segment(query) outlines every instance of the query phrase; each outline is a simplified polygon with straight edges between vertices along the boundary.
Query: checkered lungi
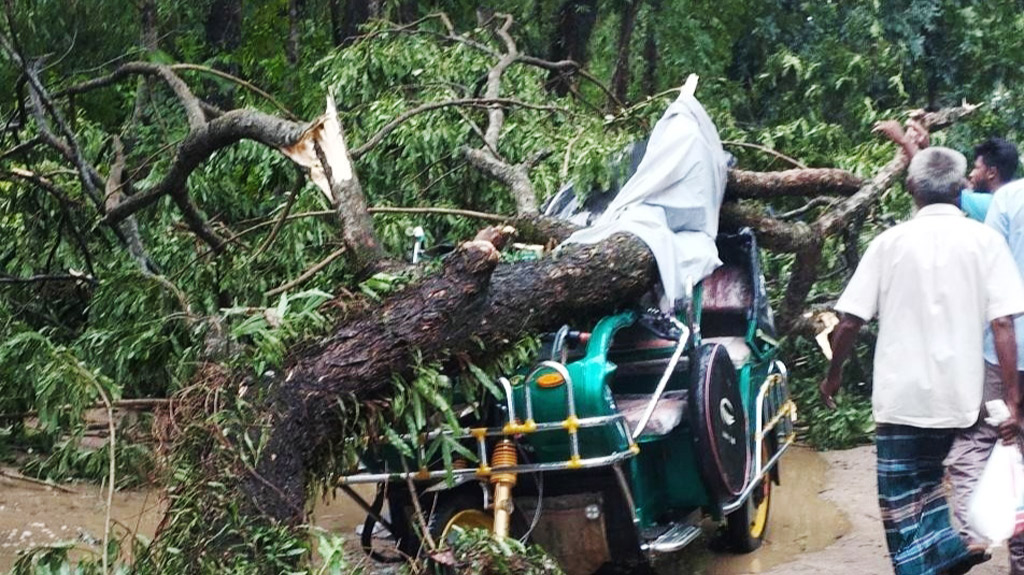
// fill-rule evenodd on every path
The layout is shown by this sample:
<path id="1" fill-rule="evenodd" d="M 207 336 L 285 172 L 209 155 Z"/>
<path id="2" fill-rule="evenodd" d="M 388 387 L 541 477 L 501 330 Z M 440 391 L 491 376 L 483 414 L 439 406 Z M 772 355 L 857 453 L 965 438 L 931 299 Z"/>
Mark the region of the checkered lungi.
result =
<path id="1" fill-rule="evenodd" d="M 967 553 L 966 546 L 958 533 L 952 526 L 943 482 L 944 472 L 943 463 L 958 429 L 926 429 L 902 425 L 878 424 L 876 434 L 879 503 L 891 560 L 897 575 L 935 575 L 963 559 Z"/>

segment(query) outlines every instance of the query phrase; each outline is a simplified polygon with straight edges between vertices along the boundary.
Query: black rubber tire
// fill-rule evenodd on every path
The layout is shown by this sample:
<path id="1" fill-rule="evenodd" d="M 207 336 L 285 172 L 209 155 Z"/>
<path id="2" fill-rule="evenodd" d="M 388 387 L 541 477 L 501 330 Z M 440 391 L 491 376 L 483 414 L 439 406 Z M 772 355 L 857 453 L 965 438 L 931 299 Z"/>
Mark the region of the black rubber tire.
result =
<path id="1" fill-rule="evenodd" d="M 487 516 L 493 524 L 493 517 L 490 512 L 484 510 L 482 493 L 475 484 L 466 488 L 458 489 L 447 492 L 441 492 L 437 494 L 436 500 L 430 496 L 423 496 L 423 512 L 428 515 L 427 526 L 433 539 L 438 545 L 442 544 L 441 539 L 449 535 L 445 530 L 454 517 L 464 512 L 472 512 Z"/>
<path id="2" fill-rule="evenodd" d="M 735 498 L 742 492 L 750 471 L 750 452 L 746 417 L 737 383 L 736 371 L 725 347 L 719 344 L 704 344 L 696 351 L 692 369 L 688 402 L 690 409 L 691 427 L 695 441 L 700 474 L 709 494 L 716 503 L 723 503 Z"/>
<path id="3" fill-rule="evenodd" d="M 457 514 L 464 511 L 477 511 L 491 517 L 491 512 L 483 510 L 483 498 L 480 487 L 476 482 L 447 491 L 442 491 L 435 494 L 420 494 L 420 505 L 426 517 L 426 524 L 432 538 L 438 543 L 448 525 Z M 393 522 L 396 528 L 401 531 L 399 549 L 410 557 L 420 555 L 424 548 L 419 537 L 420 531 L 416 514 L 407 491 L 397 491 L 389 500 Z M 517 509 L 512 515 L 510 523 L 510 535 L 519 538 L 526 532 L 528 524 Z"/>
<path id="4" fill-rule="evenodd" d="M 731 550 L 740 553 L 747 553 L 752 552 L 760 548 L 767 534 L 770 517 L 772 486 L 772 480 L 771 473 L 766 473 L 761 477 L 761 482 L 743 505 L 731 514 L 727 516 L 725 529 L 723 534 L 726 546 Z M 768 441 L 764 441 L 761 461 L 766 462 L 770 457 Z"/>
<path id="5" fill-rule="evenodd" d="M 392 484 L 387 497 L 390 520 L 395 530 L 392 534 L 397 540 L 397 547 L 400 553 L 407 557 L 415 557 L 419 551 L 420 545 L 417 531 L 414 527 L 415 515 L 408 490 Z"/>

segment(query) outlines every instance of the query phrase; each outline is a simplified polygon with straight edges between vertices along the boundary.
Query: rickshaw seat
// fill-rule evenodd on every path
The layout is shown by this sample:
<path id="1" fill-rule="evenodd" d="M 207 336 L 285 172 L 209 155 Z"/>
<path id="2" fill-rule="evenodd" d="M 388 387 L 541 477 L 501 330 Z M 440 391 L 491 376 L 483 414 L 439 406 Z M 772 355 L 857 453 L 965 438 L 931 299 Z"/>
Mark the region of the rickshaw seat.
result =
<path id="1" fill-rule="evenodd" d="M 718 337 L 709 337 L 702 340 L 704 343 L 717 344 L 723 345 L 734 365 L 737 369 L 741 368 L 750 358 L 752 352 L 744 337 L 734 336 L 720 336 Z"/>
<path id="2" fill-rule="evenodd" d="M 703 280 L 702 311 L 707 312 L 721 312 L 746 313 L 753 304 L 753 289 L 749 272 L 739 265 L 733 264 L 724 264 L 718 268 L 709 276 Z"/>
<path id="3" fill-rule="evenodd" d="M 664 392 L 645 428 L 640 438 L 664 436 L 678 426 L 683 420 L 686 410 L 687 390 L 672 390 Z M 625 417 L 630 432 L 635 430 L 652 397 L 650 394 L 615 394 L 614 399 L 619 412 Z"/>

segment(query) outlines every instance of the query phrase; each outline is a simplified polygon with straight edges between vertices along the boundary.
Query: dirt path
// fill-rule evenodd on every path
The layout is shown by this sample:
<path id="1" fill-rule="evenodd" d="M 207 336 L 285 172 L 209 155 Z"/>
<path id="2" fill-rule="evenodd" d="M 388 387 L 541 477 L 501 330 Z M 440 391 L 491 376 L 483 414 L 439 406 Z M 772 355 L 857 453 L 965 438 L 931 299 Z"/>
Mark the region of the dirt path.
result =
<path id="1" fill-rule="evenodd" d="M 826 476 L 826 487 L 820 494 L 822 498 L 835 504 L 849 518 L 850 530 L 831 545 L 819 551 L 803 554 L 792 561 L 778 565 L 765 573 L 773 575 L 847 575 L 854 573 L 865 575 L 884 575 L 892 572 L 887 553 L 877 500 L 874 446 L 867 446 L 844 451 L 825 452 L 821 454 L 829 466 Z M 972 569 L 971 575 L 1003 575 L 1008 572 L 1006 548 L 995 551 L 992 561 Z"/>

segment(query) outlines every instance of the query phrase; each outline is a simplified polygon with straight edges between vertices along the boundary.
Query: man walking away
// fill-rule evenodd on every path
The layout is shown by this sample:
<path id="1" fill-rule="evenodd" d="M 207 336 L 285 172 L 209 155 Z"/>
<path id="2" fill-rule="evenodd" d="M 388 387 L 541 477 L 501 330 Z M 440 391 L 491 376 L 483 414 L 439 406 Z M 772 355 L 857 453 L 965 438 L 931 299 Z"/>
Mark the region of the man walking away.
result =
<path id="1" fill-rule="evenodd" d="M 971 218 L 985 223 L 988 209 L 995 192 L 1014 179 L 1019 161 L 1019 154 L 1016 145 L 1001 138 L 991 138 L 974 147 L 975 156 L 973 168 L 969 175 L 970 190 L 964 190 L 960 197 L 960 207 Z"/>
<path id="2" fill-rule="evenodd" d="M 878 315 L 879 330 L 874 359 L 873 413 L 876 429 L 879 502 L 892 564 L 897 575 L 947 575 L 963 573 L 985 557 L 983 553 L 970 553 L 960 535 L 953 529 L 943 486 L 944 462 L 957 432 L 976 423 L 980 412 L 984 366 L 982 355 L 983 326 L 992 323 L 1004 387 L 1016 389 L 1016 351 L 1012 316 L 1024 312 L 1024 286 L 1005 241 L 996 232 L 964 217 L 956 206 L 967 164 L 962 154 L 947 148 L 935 147 L 922 150 L 912 158 L 906 184 L 919 210 L 913 219 L 884 232 L 872 241 L 835 308 L 843 315 L 833 337 L 833 356 L 826 379 L 820 385 L 824 401 L 831 407 L 841 384 L 843 363 L 850 355 L 858 332 L 865 322 Z M 1010 405 L 1014 421 L 1018 416 L 1016 400 Z"/>
<path id="3" fill-rule="evenodd" d="M 987 546 L 987 542 L 967 526 L 966 520 L 968 503 L 994 445 L 1002 434 L 1004 440 L 1013 440 L 1016 431 L 1011 425 L 996 429 L 984 422 L 984 407 L 981 419 L 973 426 L 958 434 L 946 462 L 952 483 L 954 512 L 961 526 L 961 532 L 971 546 Z M 1007 242 L 1020 273 L 1024 275 L 1024 181 L 1015 181 L 1003 186 L 993 196 L 985 223 L 997 231 Z M 1003 358 L 998 354 L 1000 345 L 998 332 L 987 331 L 985 335 L 984 352 L 985 366 L 984 401 L 1005 397 L 1007 404 L 1020 410 L 1020 385 L 1014 386 L 1017 397 L 1001 393 L 1000 382 L 1009 377 L 1019 382 L 1024 374 L 1024 336 L 1017 339 L 1017 362 L 1012 369 L 1018 373 L 1002 374 Z M 1024 575 L 1024 534 L 1012 538 L 1009 545 L 1011 575 Z M 1024 334 L 1024 317 L 1018 317 L 1015 323 L 1015 332 Z"/>

